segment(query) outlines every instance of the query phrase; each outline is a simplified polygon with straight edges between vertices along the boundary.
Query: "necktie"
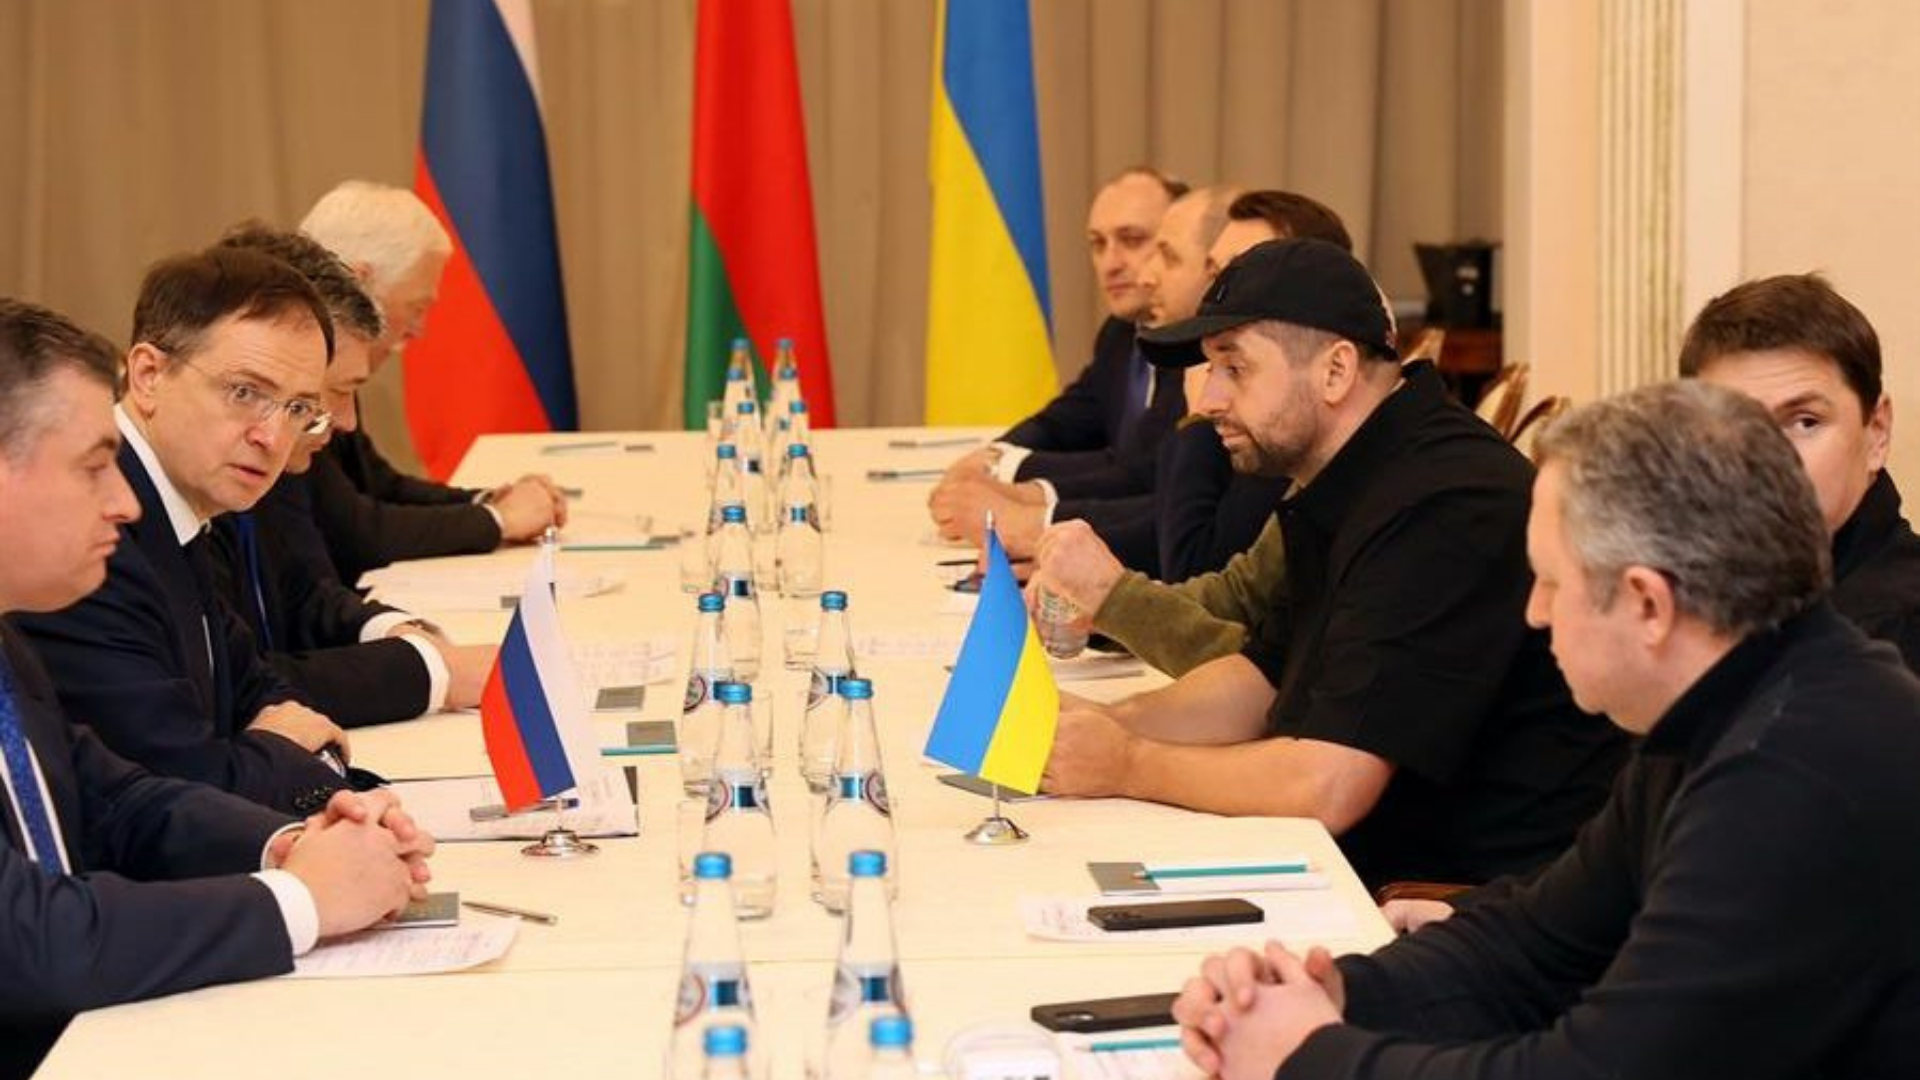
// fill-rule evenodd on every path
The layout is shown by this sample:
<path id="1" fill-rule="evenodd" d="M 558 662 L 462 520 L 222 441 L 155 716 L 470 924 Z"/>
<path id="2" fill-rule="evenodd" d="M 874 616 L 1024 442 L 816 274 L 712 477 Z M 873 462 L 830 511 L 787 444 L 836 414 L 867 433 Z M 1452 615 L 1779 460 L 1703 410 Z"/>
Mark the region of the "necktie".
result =
<path id="1" fill-rule="evenodd" d="M 253 609 L 258 615 L 258 634 L 263 650 L 271 652 L 274 648 L 272 630 L 268 617 L 258 551 L 256 523 L 250 512 L 239 512 L 232 516 L 246 571 L 246 584 Z"/>
<path id="2" fill-rule="evenodd" d="M 42 797 L 16 704 L 16 688 L 12 670 L 4 655 L 0 653 L 0 747 L 12 784 L 15 807 L 38 866 L 48 875 L 60 875 L 66 872 L 51 813 Z"/>

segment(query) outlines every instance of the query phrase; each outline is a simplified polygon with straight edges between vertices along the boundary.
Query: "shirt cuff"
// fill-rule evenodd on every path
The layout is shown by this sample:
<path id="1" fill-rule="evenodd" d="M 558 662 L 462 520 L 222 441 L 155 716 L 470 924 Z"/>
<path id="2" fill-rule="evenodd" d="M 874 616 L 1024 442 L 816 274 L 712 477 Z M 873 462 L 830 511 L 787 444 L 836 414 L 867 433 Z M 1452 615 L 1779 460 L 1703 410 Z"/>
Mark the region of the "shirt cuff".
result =
<path id="1" fill-rule="evenodd" d="M 384 639 L 397 626 L 421 621 L 417 616 L 401 611 L 390 611 L 374 615 L 363 624 L 358 635 L 358 639 L 362 644 Z"/>
<path id="2" fill-rule="evenodd" d="M 1030 481 L 1037 485 L 1043 493 L 1045 504 L 1042 521 L 1042 528 L 1051 526 L 1054 522 L 1055 514 L 1060 501 L 1057 491 L 1052 483 L 1045 479 Z"/>
<path id="3" fill-rule="evenodd" d="M 504 538 L 504 519 L 498 509 L 489 503 L 480 503 L 481 508 L 485 510 L 492 518 L 497 528 Z"/>
<path id="4" fill-rule="evenodd" d="M 1026 458 L 1032 454 L 1032 449 L 1004 442 L 996 442 L 991 445 L 1000 452 L 991 470 L 993 477 L 1005 483 L 1014 483 L 1019 468 Z"/>
<path id="5" fill-rule="evenodd" d="M 450 685 L 450 670 L 445 660 L 431 641 L 422 635 L 414 633 L 402 634 L 400 639 L 413 646 L 418 653 L 427 671 L 429 679 L 428 697 L 425 712 L 434 712 L 444 709 Z"/>
<path id="6" fill-rule="evenodd" d="M 303 956 L 313 948 L 319 938 L 319 916 L 311 892 L 297 876 L 285 870 L 269 869 L 251 875 L 269 889 L 281 913 L 287 932 L 293 957 Z"/>

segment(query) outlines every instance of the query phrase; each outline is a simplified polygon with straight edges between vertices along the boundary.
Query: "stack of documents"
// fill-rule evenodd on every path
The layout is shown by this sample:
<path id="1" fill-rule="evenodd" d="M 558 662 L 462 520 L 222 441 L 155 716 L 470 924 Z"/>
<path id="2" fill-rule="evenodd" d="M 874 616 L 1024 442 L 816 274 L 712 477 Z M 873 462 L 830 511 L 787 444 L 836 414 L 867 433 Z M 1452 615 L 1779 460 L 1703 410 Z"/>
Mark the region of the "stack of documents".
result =
<path id="1" fill-rule="evenodd" d="M 487 558 L 479 560 L 454 559 L 396 564 L 364 573 L 358 587 L 370 590 L 373 598 L 402 609 L 431 615 L 436 613 L 513 610 L 527 582 L 526 565 Z M 593 596 L 612 591 L 622 583 L 622 576 L 602 572 L 588 573 L 562 566 L 556 572 L 555 589 L 560 598 Z"/>

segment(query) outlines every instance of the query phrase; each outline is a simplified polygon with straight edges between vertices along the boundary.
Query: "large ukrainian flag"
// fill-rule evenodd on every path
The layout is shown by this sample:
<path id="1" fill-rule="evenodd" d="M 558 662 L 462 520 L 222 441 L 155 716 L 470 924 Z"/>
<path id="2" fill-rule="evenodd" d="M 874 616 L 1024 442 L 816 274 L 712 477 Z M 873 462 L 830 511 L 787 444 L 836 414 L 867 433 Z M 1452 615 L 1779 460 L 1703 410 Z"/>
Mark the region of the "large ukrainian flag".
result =
<path id="1" fill-rule="evenodd" d="M 1059 709 L 1058 690 L 1005 553 L 995 533 L 988 531 L 987 572 L 980 589 L 979 600 L 924 749 L 925 756 L 1016 792 L 1035 793 L 1055 738 Z"/>
<path id="2" fill-rule="evenodd" d="M 1058 390 L 1050 339 L 1050 307 L 1028 0 L 942 0 L 930 140 L 933 218 L 927 350 L 926 421 L 930 424 L 1005 424 L 1034 412 Z"/>

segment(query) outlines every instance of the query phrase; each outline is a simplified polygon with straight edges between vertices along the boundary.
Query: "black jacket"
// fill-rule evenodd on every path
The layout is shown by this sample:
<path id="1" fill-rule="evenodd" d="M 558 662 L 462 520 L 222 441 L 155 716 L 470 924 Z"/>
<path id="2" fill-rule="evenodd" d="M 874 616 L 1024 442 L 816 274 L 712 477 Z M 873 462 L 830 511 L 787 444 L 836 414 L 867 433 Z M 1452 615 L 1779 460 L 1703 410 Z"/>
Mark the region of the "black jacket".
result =
<path id="1" fill-rule="evenodd" d="M 1173 433 L 1161 446 L 1153 502 L 1159 580 L 1174 582 L 1223 568 L 1232 556 L 1251 547 L 1291 484 L 1287 478 L 1236 474 L 1217 433 L 1210 423 L 1195 422 Z"/>
<path id="2" fill-rule="evenodd" d="M 1832 549 L 1835 586 L 1831 597 L 1836 608 L 1871 637 L 1889 641 L 1898 648 L 1910 668 L 1920 667 L 1920 539 L 1901 515 L 1901 498 L 1890 476 L 1882 470 L 1846 524 L 1835 535 Z"/>
<path id="3" fill-rule="evenodd" d="M 307 476 L 316 519 L 341 580 L 353 586 L 365 571 L 407 559 L 490 552 L 500 545 L 500 528 L 491 511 L 473 502 L 475 491 L 442 485 L 398 472 L 382 457 L 364 431 L 338 432 L 318 454 Z"/>
<path id="4" fill-rule="evenodd" d="M 1130 426 L 1126 420 L 1132 372 L 1143 361 L 1135 355 L 1133 324 L 1110 317 L 1097 334 L 1093 358 L 1081 374 L 1041 411 L 1007 431 L 1002 440 L 1034 450 L 1021 463 L 1014 477 L 1018 481 L 1045 479 L 1053 484 L 1061 500 L 1055 519 L 1091 518 L 1102 509 L 1093 502 L 1149 492 L 1153 484 L 1157 446 L 1186 411 L 1183 388 L 1177 372 L 1160 374 L 1149 405 Z"/>
<path id="5" fill-rule="evenodd" d="M 256 644 L 243 622 L 213 596 L 211 553 L 191 551 L 180 545 L 154 485 L 130 444 L 122 446 L 118 461 L 141 505 L 142 517 L 123 528 L 103 586 L 76 604 L 57 613 L 12 615 L 46 664 L 68 717 L 89 725 L 118 754 L 157 773 L 206 783 L 275 808 L 299 813 L 344 784 L 329 768 L 291 740 L 247 727 L 263 707 L 298 695 L 260 660 Z"/>
<path id="6" fill-rule="evenodd" d="M 248 567 L 239 517 L 225 514 L 213 524 L 216 582 L 223 600 L 246 621 L 268 664 L 318 709 L 343 726 L 352 727 L 411 718 L 424 713 L 430 689 L 428 672 L 418 651 L 406 640 L 384 639 L 362 643 L 358 636 L 369 619 L 395 609 L 369 601 L 339 581 L 315 524 L 305 476 L 284 475 L 252 513 L 256 567 Z"/>
<path id="7" fill-rule="evenodd" d="M 109 752 L 88 729 L 68 724 L 42 667 L 13 628 L 0 621 L 0 645 L 16 675 L 18 715 L 46 783 L 69 857 L 71 876 L 49 876 L 27 857 L 14 811 L 0 808 L 0 1002 L 0 1077 L 26 1076 L 70 1013 L 204 985 L 274 975 L 290 969 L 291 953 L 285 925 L 269 889 L 242 874 L 257 869 L 265 841 L 290 819 L 198 784 L 155 777 Z"/>
<path id="8" fill-rule="evenodd" d="M 1537 879 L 1363 957 L 1342 958 L 1349 1023 L 1316 1031 L 1277 1074 L 1278 1078 L 1631 1078 L 1635 1080 L 1920 1077 L 1920 928 L 1913 917 L 1920 873 L 1920 686 L 1889 647 L 1871 642 L 1823 603 L 1781 628 L 1741 643 L 1686 692 L 1653 728 L 1602 811 Z"/>

